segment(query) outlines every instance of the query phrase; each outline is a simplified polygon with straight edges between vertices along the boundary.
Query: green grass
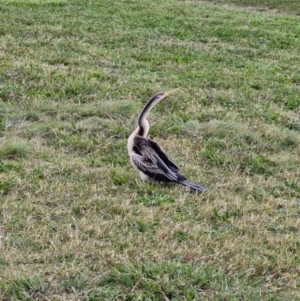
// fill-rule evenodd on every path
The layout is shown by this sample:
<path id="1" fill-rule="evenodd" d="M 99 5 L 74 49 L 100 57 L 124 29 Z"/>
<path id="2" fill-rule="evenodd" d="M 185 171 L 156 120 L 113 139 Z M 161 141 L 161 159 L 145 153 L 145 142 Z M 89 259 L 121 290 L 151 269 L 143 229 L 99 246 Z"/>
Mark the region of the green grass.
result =
<path id="1" fill-rule="evenodd" d="M 299 2 L 284 6 L 282 1 L 239 1 L 242 7 L 233 5 L 233 1 L 198 2 L 193 1 L 16 1 L 0 1 L 0 37 L 1 43 L 0 100 L 0 300 L 259 300 L 300 300 L 300 206 L 300 71 L 299 55 L 300 43 Z M 131 166 L 127 155 L 126 140 L 133 130 L 138 113 L 147 100 L 156 92 L 181 87 L 180 91 L 158 105 L 150 115 L 151 134 L 175 160 L 189 180 L 210 188 L 206 194 L 194 194 L 182 186 L 142 183 Z"/>
<path id="2" fill-rule="evenodd" d="M 243 7 L 247 9 L 255 10 L 260 11 L 266 11 L 271 13 L 275 13 L 282 12 L 289 14 L 300 15 L 300 6 L 298 1 L 290 0 L 215 0 L 214 3 L 217 3 L 225 5 L 233 4 L 239 6 Z M 198 0 L 194 0 L 195 2 Z"/>

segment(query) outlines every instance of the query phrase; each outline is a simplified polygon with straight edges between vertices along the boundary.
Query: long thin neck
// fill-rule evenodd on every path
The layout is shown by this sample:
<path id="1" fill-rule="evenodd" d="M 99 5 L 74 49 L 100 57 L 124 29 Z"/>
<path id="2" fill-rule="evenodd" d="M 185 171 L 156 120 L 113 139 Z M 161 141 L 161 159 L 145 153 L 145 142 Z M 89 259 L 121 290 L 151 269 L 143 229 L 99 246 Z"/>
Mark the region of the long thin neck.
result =
<path id="1" fill-rule="evenodd" d="M 140 129 L 140 130 L 139 134 L 144 137 L 146 137 L 148 133 L 149 129 L 149 123 L 147 119 L 147 117 L 151 110 L 155 105 L 156 104 L 164 98 L 163 93 L 164 92 L 159 92 L 150 99 L 141 112 L 138 118 L 138 125 Z"/>

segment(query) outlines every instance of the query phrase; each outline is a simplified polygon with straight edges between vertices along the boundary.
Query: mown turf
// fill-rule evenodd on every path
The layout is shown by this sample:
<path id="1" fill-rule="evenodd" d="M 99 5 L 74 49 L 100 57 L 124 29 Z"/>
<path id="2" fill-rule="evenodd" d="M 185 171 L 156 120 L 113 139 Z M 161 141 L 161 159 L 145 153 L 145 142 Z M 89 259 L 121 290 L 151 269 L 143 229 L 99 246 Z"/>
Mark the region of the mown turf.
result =
<path id="1" fill-rule="evenodd" d="M 213 3 L 216 3 L 226 5 L 226 6 L 232 4 L 237 5 L 243 8 L 260 11 L 266 11 L 270 13 L 279 13 L 277 12 L 296 15 L 300 15 L 300 5 L 299 1 L 289 0 L 214 0 Z M 195 1 L 199 1 L 197 0 L 192 0 Z"/>
<path id="2" fill-rule="evenodd" d="M 300 300 L 300 229 L 300 92 L 300 29 L 299 16 L 269 13 L 201 2 L 185 1 L 59 1 L 0 1 L 0 37 L 1 41 L 0 106 L 0 295 L 3 300 Z M 141 182 L 129 163 L 125 141 L 134 128 L 137 115 L 144 104 L 155 92 L 181 87 L 180 91 L 156 107 L 150 115 L 151 134 L 175 160 L 189 180 L 210 188 L 206 194 L 192 194 L 185 187 Z"/>

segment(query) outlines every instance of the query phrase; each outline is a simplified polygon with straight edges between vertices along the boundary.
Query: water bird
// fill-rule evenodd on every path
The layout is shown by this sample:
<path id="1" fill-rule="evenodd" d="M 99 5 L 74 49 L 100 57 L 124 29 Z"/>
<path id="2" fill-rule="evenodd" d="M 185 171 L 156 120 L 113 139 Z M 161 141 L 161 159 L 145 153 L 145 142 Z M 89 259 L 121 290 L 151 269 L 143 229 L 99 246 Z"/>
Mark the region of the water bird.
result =
<path id="1" fill-rule="evenodd" d="M 178 90 L 178 88 L 167 92 L 160 92 L 154 95 L 147 103 L 139 115 L 137 122 L 137 127 L 129 137 L 127 143 L 128 151 L 131 163 L 135 170 L 139 173 L 140 177 L 143 181 L 152 180 L 163 182 L 172 182 L 186 186 L 196 191 L 203 192 L 207 190 L 205 187 L 187 181 L 185 177 L 179 173 L 179 168 L 176 164 L 156 142 L 148 137 L 149 129 L 149 124 L 147 117 L 153 107 L 171 94 Z"/>

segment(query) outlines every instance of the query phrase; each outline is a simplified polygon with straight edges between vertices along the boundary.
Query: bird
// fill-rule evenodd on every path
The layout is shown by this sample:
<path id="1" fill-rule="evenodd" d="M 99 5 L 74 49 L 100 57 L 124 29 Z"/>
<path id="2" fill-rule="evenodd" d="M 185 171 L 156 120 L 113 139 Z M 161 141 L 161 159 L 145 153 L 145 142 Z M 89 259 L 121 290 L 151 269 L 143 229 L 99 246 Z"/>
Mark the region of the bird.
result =
<path id="1" fill-rule="evenodd" d="M 151 98 L 144 107 L 138 117 L 137 123 L 137 127 L 128 138 L 127 143 L 128 152 L 132 166 L 139 173 L 140 177 L 143 181 L 153 180 L 161 182 L 172 182 L 186 186 L 195 191 L 202 192 L 207 190 L 205 187 L 189 182 L 185 177 L 179 173 L 179 168 L 171 158 L 155 141 L 148 137 L 149 130 L 150 126 L 147 117 L 153 107 L 158 103 L 179 89 L 179 88 L 164 92 L 160 92 L 151 97 Z"/>

